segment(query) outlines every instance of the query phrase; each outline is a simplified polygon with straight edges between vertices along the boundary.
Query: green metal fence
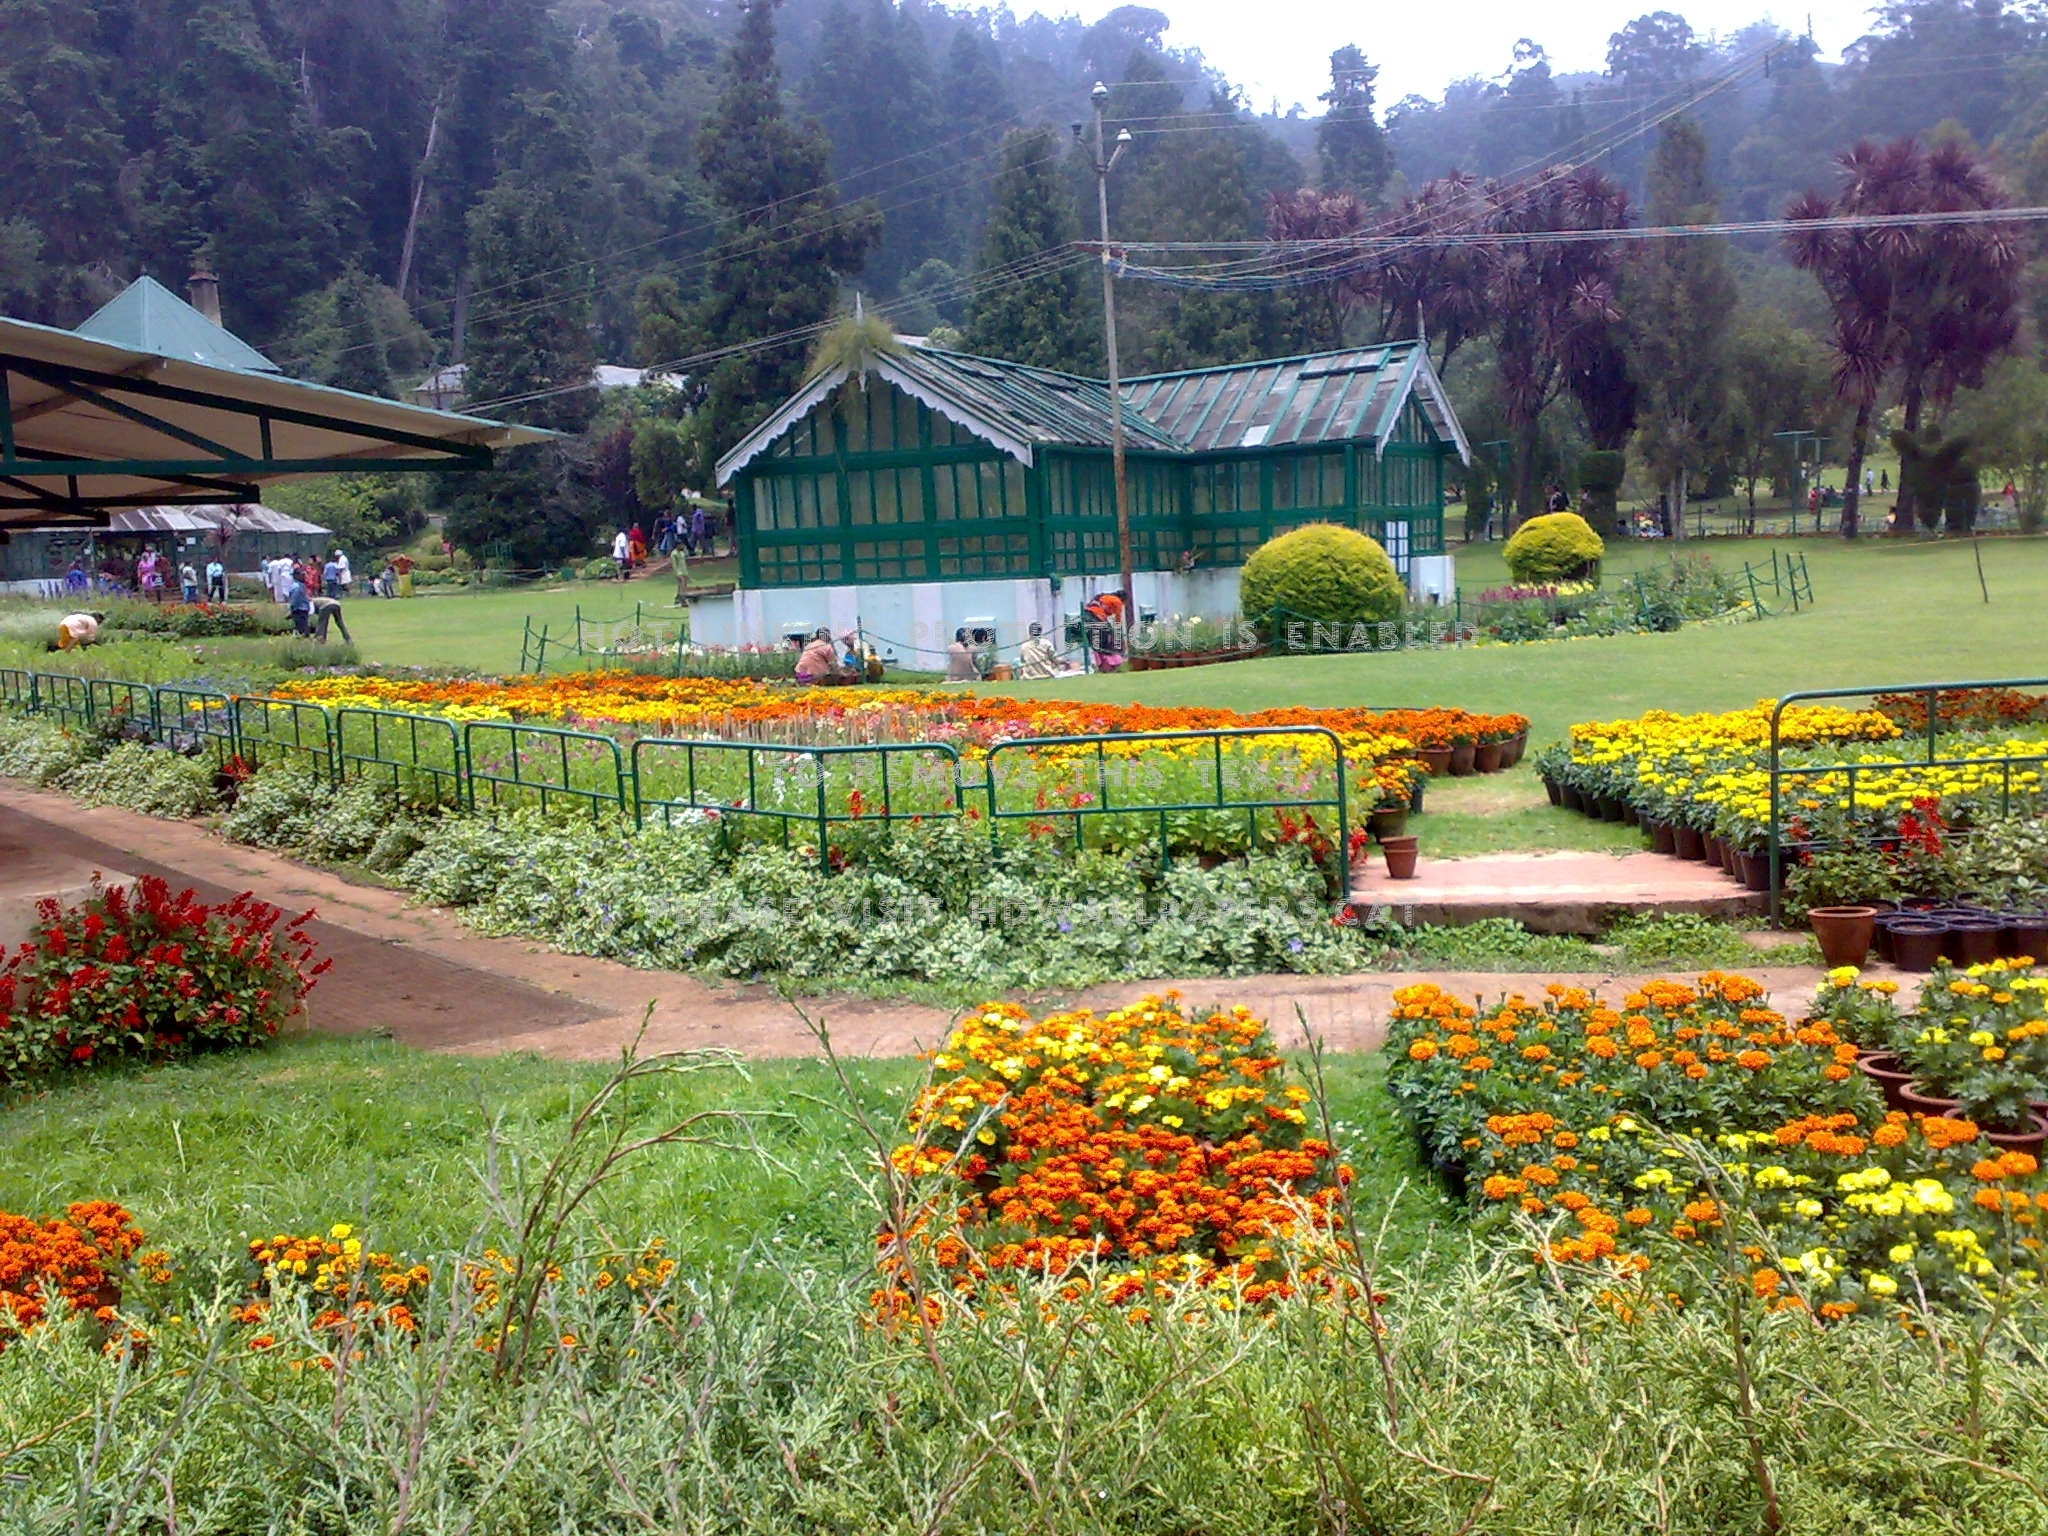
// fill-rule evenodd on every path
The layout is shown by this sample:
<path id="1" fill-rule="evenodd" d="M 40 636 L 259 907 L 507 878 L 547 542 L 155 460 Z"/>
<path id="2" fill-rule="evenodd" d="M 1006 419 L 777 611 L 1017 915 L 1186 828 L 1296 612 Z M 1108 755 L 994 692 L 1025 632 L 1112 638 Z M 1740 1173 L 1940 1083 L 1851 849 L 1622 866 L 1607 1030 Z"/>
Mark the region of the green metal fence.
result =
<path id="1" fill-rule="evenodd" d="M 257 696 L 238 696 L 233 700 L 234 734 L 238 753 L 252 769 L 270 763 L 293 762 L 332 782 L 335 776 L 332 714 L 324 706 L 306 701 Z"/>
<path id="2" fill-rule="evenodd" d="M 395 793 L 408 802 L 465 806 L 469 776 L 458 725 L 449 719 L 349 705 L 334 713 L 332 757 L 336 779 L 375 778 L 388 782 Z"/>
<path id="3" fill-rule="evenodd" d="M 1339 737 L 1325 727 L 1302 726 L 1021 739 L 997 744 L 972 778 L 955 745 L 941 742 L 803 745 L 650 737 L 626 745 L 604 733 L 502 721 L 455 722 L 442 717 L 262 696 L 236 697 L 196 686 L 143 684 L 16 671 L 0 674 L 0 705 L 82 727 L 123 714 L 174 749 L 208 754 L 223 768 L 237 756 L 251 767 L 298 762 L 331 784 L 377 777 L 407 797 L 467 808 L 568 807 L 592 817 L 673 824 L 687 813 L 713 812 L 736 835 L 757 827 L 781 843 L 814 846 L 826 871 L 864 833 L 885 837 L 907 821 L 985 816 L 997 837 L 1022 820 L 1059 828 L 1078 845 L 1156 841 L 1163 865 L 1176 854 L 1229 837 L 1251 846 L 1272 840 L 1282 814 L 1330 818 L 1314 827 L 1342 860 L 1351 800 Z M 1295 777 L 1293 791 L 1275 789 L 1271 770 L 1233 755 L 1232 745 L 1261 738 L 1327 746 L 1332 764 Z M 1064 758 L 1088 787 L 1051 808 L 1031 796 L 1018 754 L 1032 754 L 1038 769 Z M 1171 766 L 1167 790 L 1145 784 Z"/>
<path id="4" fill-rule="evenodd" d="M 1771 919 L 1779 921 L 1786 855 L 1814 846 L 1786 839 L 1785 793 L 1788 779 L 1810 785 L 1814 780 L 1841 779 L 1846 792 L 1848 812 L 1855 814 L 1858 779 L 1913 769 L 2000 769 L 2000 810 L 2011 810 L 2015 769 L 2041 774 L 2048 769 L 2048 755 L 2006 756 L 1942 756 L 1940 695 L 1991 689 L 2048 688 L 2048 677 L 1985 681 L 1903 684 L 1794 692 L 1779 698 L 1772 712 L 1767 763 L 1770 803 L 1768 838 Z M 1913 758 L 1870 762 L 1841 761 L 1815 764 L 1786 764 L 1783 758 L 1782 717 L 1792 705 L 1834 700 L 1874 699 L 1880 696 L 1905 696 L 1923 699 L 1927 724 L 1919 739 L 1919 754 Z"/>
<path id="5" fill-rule="evenodd" d="M 617 739 L 600 733 L 496 721 L 470 721 L 463 726 L 461 748 L 467 779 L 467 803 L 473 807 L 487 801 L 494 809 L 538 805 L 544 812 L 563 801 L 583 808 L 596 818 L 608 812 L 630 817 L 632 809 L 625 758 Z"/>
<path id="6" fill-rule="evenodd" d="M 658 817 L 664 825 L 673 825 L 679 813 L 712 814 L 729 825 L 763 824 L 786 847 L 801 829 L 825 869 L 833 865 L 833 828 L 889 831 L 896 823 L 958 815 L 961 803 L 961 763 L 957 749 L 948 743 L 884 743 L 849 745 L 796 745 L 741 743 L 714 739 L 643 738 L 632 745 L 631 766 L 636 822 Z M 929 783 L 915 782 L 921 765 Z"/>
<path id="7" fill-rule="evenodd" d="M 1331 813 L 1332 823 L 1319 829 L 1328 840 L 1342 876 L 1349 825 L 1349 799 L 1341 740 L 1331 729 L 1317 726 L 1287 726 L 1026 739 L 998 743 L 987 752 L 983 787 L 991 830 L 999 837 L 1005 822 L 1024 822 L 1036 829 L 1063 830 L 1077 848 L 1087 846 L 1091 828 L 1100 835 L 1117 821 L 1155 826 L 1162 865 L 1170 863 L 1174 846 L 1199 846 L 1233 836 L 1241 814 L 1248 848 L 1260 844 L 1262 813 L 1276 824 L 1283 813 L 1298 812 L 1311 819 L 1318 810 Z M 1226 744 L 1261 739 L 1286 739 L 1326 743 L 1333 757 L 1329 793 L 1322 793 L 1320 774 L 1305 780 L 1300 794 L 1247 796 L 1233 792 L 1226 769 Z M 1214 791 L 1198 799 L 1147 797 L 1134 773 L 1111 773 L 1112 750 L 1138 743 L 1194 748 L 1195 776 Z M 1004 804 L 1004 765 L 1021 753 L 1036 754 L 1063 749 L 1071 753 L 1088 788 L 1077 787 L 1065 804 L 1041 802 L 1035 788 L 1030 805 Z M 1114 761 L 1128 767 L 1128 754 L 1117 752 Z M 1254 773 L 1270 786 L 1272 775 Z"/>
<path id="8" fill-rule="evenodd" d="M 237 756 L 234 702 L 228 695 L 210 690 L 159 684 L 155 690 L 155 712 L 159 737 L 176 749 L 193 748 L 212 757 L 217 767 L 224 768 Z"/>

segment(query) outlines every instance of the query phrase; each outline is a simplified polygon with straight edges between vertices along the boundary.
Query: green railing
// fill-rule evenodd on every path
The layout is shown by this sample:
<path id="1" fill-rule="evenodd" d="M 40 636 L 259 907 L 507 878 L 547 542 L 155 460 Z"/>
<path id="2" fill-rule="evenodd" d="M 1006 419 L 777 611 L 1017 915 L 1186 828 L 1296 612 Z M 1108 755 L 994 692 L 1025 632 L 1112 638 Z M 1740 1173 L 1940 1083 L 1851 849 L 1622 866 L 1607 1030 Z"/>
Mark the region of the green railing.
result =
<path id="1" fill-rule="evenodd" d="M 1077 849 L 1087 847 L 1091 826 L 1098 836 L 1114 829 L 1113 819 L 1155 827 L 1162 867 L 1171 863 L 1173 847 L 1213 845 L 1234 837 L 1237 818 L 1243 816 L 1247 849 L 1260 845 L 1260 814 L 1274 818 L 1295 810 L 1310 818 L 1319 810 L 1331 812 L 1333 824 L 1321 830 L 1331 843 L 1340 879 L 1347 854 L 1349 800 L 1341 740 L 1325 726 L 1284 726 L 1026 739 L 997 743 L 986 755 L 983 787 L 991 832 L 1000 838 L 1003 823 L 1022 821 L 1034 828 L 1066 833 Z M 1333 755 L 1330 793 L 1319 793 L 1319 773 L 1299 795 L 1233 795 L 1226 770 L 1225 744 L 1276 737 L 1325 742 Z M 1133 772 L 1111 773 L 1111 748 L 1152 742 L 1196 748 L 1194 776 L 1214 790 L 1201 798 L 1162 799 L 1144 796 Z M 1063 805 L 1040 801 L 1036 782 L 1029 806 L 1002 803 L 1005 761 L 1021 752 L 1035 755 L 1066 749 L 1082 780 Z M 1117 761 L 1128 768 L 1130 759 L 1119 751 Z"/>
<path id="2" fill-rule="evenodd" d="M 189 688 L 176 685 L 158 685 L 155 690 L 156 728 L 160 738 L 177 750 L 189 746 L 212 755 L 217 767 L 224 768 L 237 756 L 234 701 L 228 695 L 210 690 Z"/>
<path id="3" fill-rule="evenodd" d="M 564 801 L 583 807 L 594 817 L 609 812 L 631 817 L 633 811 L 625 760 L 618 739 L 599 733 L 498 721 L 469 721 L 462 728 L 461 752 L 467 776 L 467 803 L 473 808 L 486 800 L 494 808 L 537 804 L 543 812 Z"/>
<path id="4" fill-rule="evenodd" d="M 459 727 L 449 719 L 349 705 L 334 712 L 332 758 L 338 780 L 369 777 L 386 779 L 395 793 L 408 802 L 464 806 L 469 777 Z"/>
<path id="5" fill-rule="evenodd" d="M 443 717 L 260 696 L 235 697 L 201 687 L 131 683 L 16 671 L 0 674 L 0 705 L 86 728 L 120 713 L 175 750 L 209 753 L 222 768 L 238 756 L 251 767 L 297 761 L 333 785 L 376 776 L 402 795 L 464 808 L 569 807 L 592 817 L 673 824 L 687 813 L 715 813 L 730 834 L 760 825 L 786 846 L 802 837 L 827 871 L 861 831 L 885 836 L 908 821 L 986 817 L 995 837 L 1021 820 L 1059 828 L 1078 845 L 1157 843 L 1163 867 L 1177 852 L 1272 842 L 1286 813 L 1330 817 L 1313 828 L 1342 860 L 1352 803 L 1340 739 L 1325 727 L 1301 726 L 1019 739 L 992 747 L 978 779 L 969 776 L 956 746 L 941 742 L 808 745 L 649 737 L 626 745 L 604 733 L 502 721 L 455 722 Z M 1297 775 L 1297 792 L 1275 791 L 1272 769 L 1233 755 L 1233 743 L 1261 739 L 1324 743 L 1332 761 Z M 1013 794 L 1062 760 L 1085 789 L 1051 807 Z M 1013 769 L 1019 754 L 1036 754 L 1037 777 Z M 1146 791 L 1147 776 L 1171 781 L 1169 791 Z"/>
<path id="6" fill-rule="evenodd" d="M 958 749 L 947 743 L 885 743 L 846 745 L 791 745 L 744 743 L 710 739 L 642 738 L 633 744 L 630 761 L 637 822 L 658 815 L 664 825 L 673 825 L 678 813 L 715 816 L 725 824 L 765 823 L 786 847 L 801 828 L 824 869 L 832 868 L 834 827 L 890 830 L 898 822 L 958 816 L 962 798 Z M 920 787 L 912 782 L 919 762 L 942 771 L 937 783 Z"/>
<path id="7" fill-rule="evenodd" d="M 2048 754 L 2020 756 L 1941 756 L 1941 694 L 1994 689 L 2048 688 L 2048 677 L 1984 681 L 1902 684 L 1793 692 L 1781 697 L 1772 710 L 1767 762 L 1770 807 L 1768 841 L 1770 915 L 1774 923 L 1780 919 L 1785 855 L 1812 845 L 1786 840 L 1785 781 L 1841 777 L 1847 794 L 1846 809 L 1854 816 L 1859 777 L 1918 769 L 1999 768 L 2001 778 L 2000 809 L 2011 810 L 2014 769 L 2048 769 Z M 1921 697 L 1926 707 L 1926 727 L 1920 736 L 1921 756 L 1866 763 L 1844 762 L 1788 765 L 1783 761 L 1782 716 L 1791 705 L 1831 700 L 1874 699 L 1883 696 Z"/>
<path id="8" fill-rule="evenodd" d="M 114 679 L 95 678 L 86 680 L 86 696 L 89 716 L 95 725 L 124 722 L 153 736 L 157 733 L 157 710 L 155 689 L 150 685 Z"/>
<path id="9" fill-rule="evenodd" d="M 332 713 L 321 705 L 305 701 L 261 696 L 236 696 L 232 702 L 236 751 L 252 769 L 274 762 L 293 761 L 332 783 L 335 777 Z"/>

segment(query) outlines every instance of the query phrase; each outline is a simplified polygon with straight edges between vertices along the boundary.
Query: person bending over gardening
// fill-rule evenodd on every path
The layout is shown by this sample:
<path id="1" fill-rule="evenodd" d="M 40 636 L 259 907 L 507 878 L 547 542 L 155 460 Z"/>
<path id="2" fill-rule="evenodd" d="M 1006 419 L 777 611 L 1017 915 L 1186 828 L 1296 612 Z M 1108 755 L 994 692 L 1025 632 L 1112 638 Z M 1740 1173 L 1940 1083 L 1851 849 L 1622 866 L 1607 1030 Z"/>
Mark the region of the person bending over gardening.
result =
<path id="1" fill-rule="evenodd" d="M 797 663 L 795 675 L 799 683 L 816 685 L 834 679 L 838 665 L 838 654 L 828 630 L 820 627 L 803 650 Z"/>
<path id="2" fill-rule="evenodd" d="M 74 612 L 60 621 L 56 639 L 49 643 L 49 650 L 60 651 L 82 648 L 96 642 L 99 628 L 106 618 L 104 612 Z"/>
<path id="3" fill-rule="evenodd" d="M 342 617 L 342 603 L 337 599 L 325 596 L 311 598 L 311 612 L 315 640 L 324 645 L 327 641 L 330 623 L 339 629 L 343 642 L 352 644 L 352 638 Z"/>

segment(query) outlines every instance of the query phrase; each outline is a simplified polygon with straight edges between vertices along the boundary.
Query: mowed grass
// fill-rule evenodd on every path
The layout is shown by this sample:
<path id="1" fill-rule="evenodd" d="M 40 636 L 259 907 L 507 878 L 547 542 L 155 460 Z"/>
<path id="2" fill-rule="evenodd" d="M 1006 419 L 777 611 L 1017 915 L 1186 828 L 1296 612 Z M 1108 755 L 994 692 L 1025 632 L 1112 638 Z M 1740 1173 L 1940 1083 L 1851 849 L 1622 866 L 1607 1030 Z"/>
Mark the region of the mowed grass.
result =
<path id="1" fill-rule="evenodd" d="M 426 1053 L 380 1039 L 296 1036 L 264 1049 L 164 1066 L 83 1073 L 37 1094 L 0 1100 L 0 1211 L 58 1213 L 71 1201 L 108 1198 L 126 1205 L 153 1239 L 192 1255 L 236 1252 L 248 1238 L 355 1223 L 378 1245 L 424 1252 L 506 1241 L 501 1204 L 514 1206 L 559 1145 L 571 1116 L 611 1069 L 518 1056 L 465 1058 Z M 877 1219 L 860 1186 L 874 1159 L 830 1066 L 822 1061 L 769 1061 L 680 1074 L 656 1083 L 637 1100 L 636 1123 L 647 1129 L 705 1110 L 731 1111 L 743 1119 L 701 1128 L 730 1145 L 662 1147 L 642 1157 L 592 1203 L 593 1228 L 624 1244 L 660 1235 L 678 1259 L 708 1264 L 763 1245 L 798 1259 L 808 1252 L 864 1263 Z M 1392 1244 L 1406 1253 L 1421 1245 L 1447 1208 L 1380 1088 L 1381 1060 L 1349 1054 L 1328 1060 L 1331 1109 L 1375 1210 L 1391 1201 Z M 900 1059 L 847 1062 L 852 1100 L 893 1138 L 922 1076 L 918 1063 Z"/>
<path id="2" fill-rule="evenodd" d="M 1256 660 L 1207 668 L 1005 685 L 1015 693 L 1222 707 L 1447 705 L 1529 715 L 1535 745 L 1559 737 L 1575 722 L 1634 715 L 1655 708 L 1683 711 L 1730 709 L 1804 689 L 2048 674 L 2048 650 L 2039 619 L 2048 596 L 2048 539 L 1999 537 L 1981 545 L 1990 603 L 1980 593 L 1974 553 L 1967 541 L 1712 540 L 1677 546 L 1615 542 L 1608 580 L 1679 553 L 1701 553 L 1731 571 L 1794 549 L 1807 554 L 1817 602 L 1812 610 L 1756 622 L 1699 624 L 1676 632 L 1439 651 Z M 1498 544 L 1457 547 L 1459 585 L 1469 594 L 1507 580 Z"/>
<path id="3" fill-rule="evenodd" d="M 489 673 L 511 673 L 519 668 L 524 620 L 531 619 L 536 631 L 547 626 L 552 657 L 556 642 L 573 642 L 577 612 L 591 622 L 632 618 L 637 603 L 647 621 L 669 626 L 686 620 L 686 611 L 676 605 L 674 579 L 665 569 L 657 575 L 639 576 L 625 583 L 593 581 L 436 593 L 431 589 L 410 600 L 359 599 L 348 603 L 345 616 L 363 661 L 392 666 L 437 666 L 467 668 Z M 700 585 L 731 578 L 734 561 L 693 563 L 692 583 Z"/>

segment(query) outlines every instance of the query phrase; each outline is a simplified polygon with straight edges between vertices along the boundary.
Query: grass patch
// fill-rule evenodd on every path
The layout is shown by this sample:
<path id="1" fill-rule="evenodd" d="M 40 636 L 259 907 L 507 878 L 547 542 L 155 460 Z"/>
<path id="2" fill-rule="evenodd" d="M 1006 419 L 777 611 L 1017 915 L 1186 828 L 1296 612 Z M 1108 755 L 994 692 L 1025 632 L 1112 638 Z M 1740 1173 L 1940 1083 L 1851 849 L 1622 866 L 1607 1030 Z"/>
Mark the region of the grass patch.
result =
<path id="1" fill-rule="evenodd" d="M 1532 765 L 1525 762 L 1506 772 L 1462 778 L 1434 778 L 1426 788 L 1424 813 L 1412 821 L 1409 830 L 1419 836 L 1424 858 L 1455 858 L 1509 851 L 1643 851 L 1649 844 L 1637 828 L 1603 821 L 1551 805 Z"/>
<path id="2" fill-rule="evenodd" d="M 528 1055 L 472 1058 L 425 1053 L 379 1038 L 295 1036 L 260 1051 L 202 1057 L 163 1067 L 103 1070 L 0 1104 L 0 1210 L 49 1214 L 76 1200 L 113 1199 L 128 1207 L 154 1239 L 195 1255 L 234 1252 L 251 1236 L 355 1222 L 390 1247 L 428 1252 L 466 1247 L 494 1227 L 483 1174 L 495 1132 L 507 1174 L 553 1151 L 577 1103 L 604 1079 L 610 1066 L 556 1063 Z M 669 1078 L 644 1104 L 649 1119 L 712 1108 L 762 1111 L 759 1153 L 672 1147 L 641 1161 L 601 1195 L 592 1214 L 597 1225 L 629 1242 L 660 1234 L 678 1259 L 716 1265 L 761 1243 L 849 1266 L 871 1252 L 872 1220 L 853 1187 L 867 1151 L 838 1107 L 844 1100 L 827 1064 L 818 1061 L 757 1061 L 740 1070 Z M 1331 1103 L 1364 1188 L 1391 1209 L 1390 1241 L 1403 1253 L 1417 1251 L 1446 1213 L 1439 1193 L 1422 1174 L 1411 1136 L 1395 1121 L 1378 1058 L 1348 1055 L 1330 1058 Z M 922 1068 L 908 1058 L 848 1062 L 857 1099 L 880 1124 L 897 1125 Z"/>

